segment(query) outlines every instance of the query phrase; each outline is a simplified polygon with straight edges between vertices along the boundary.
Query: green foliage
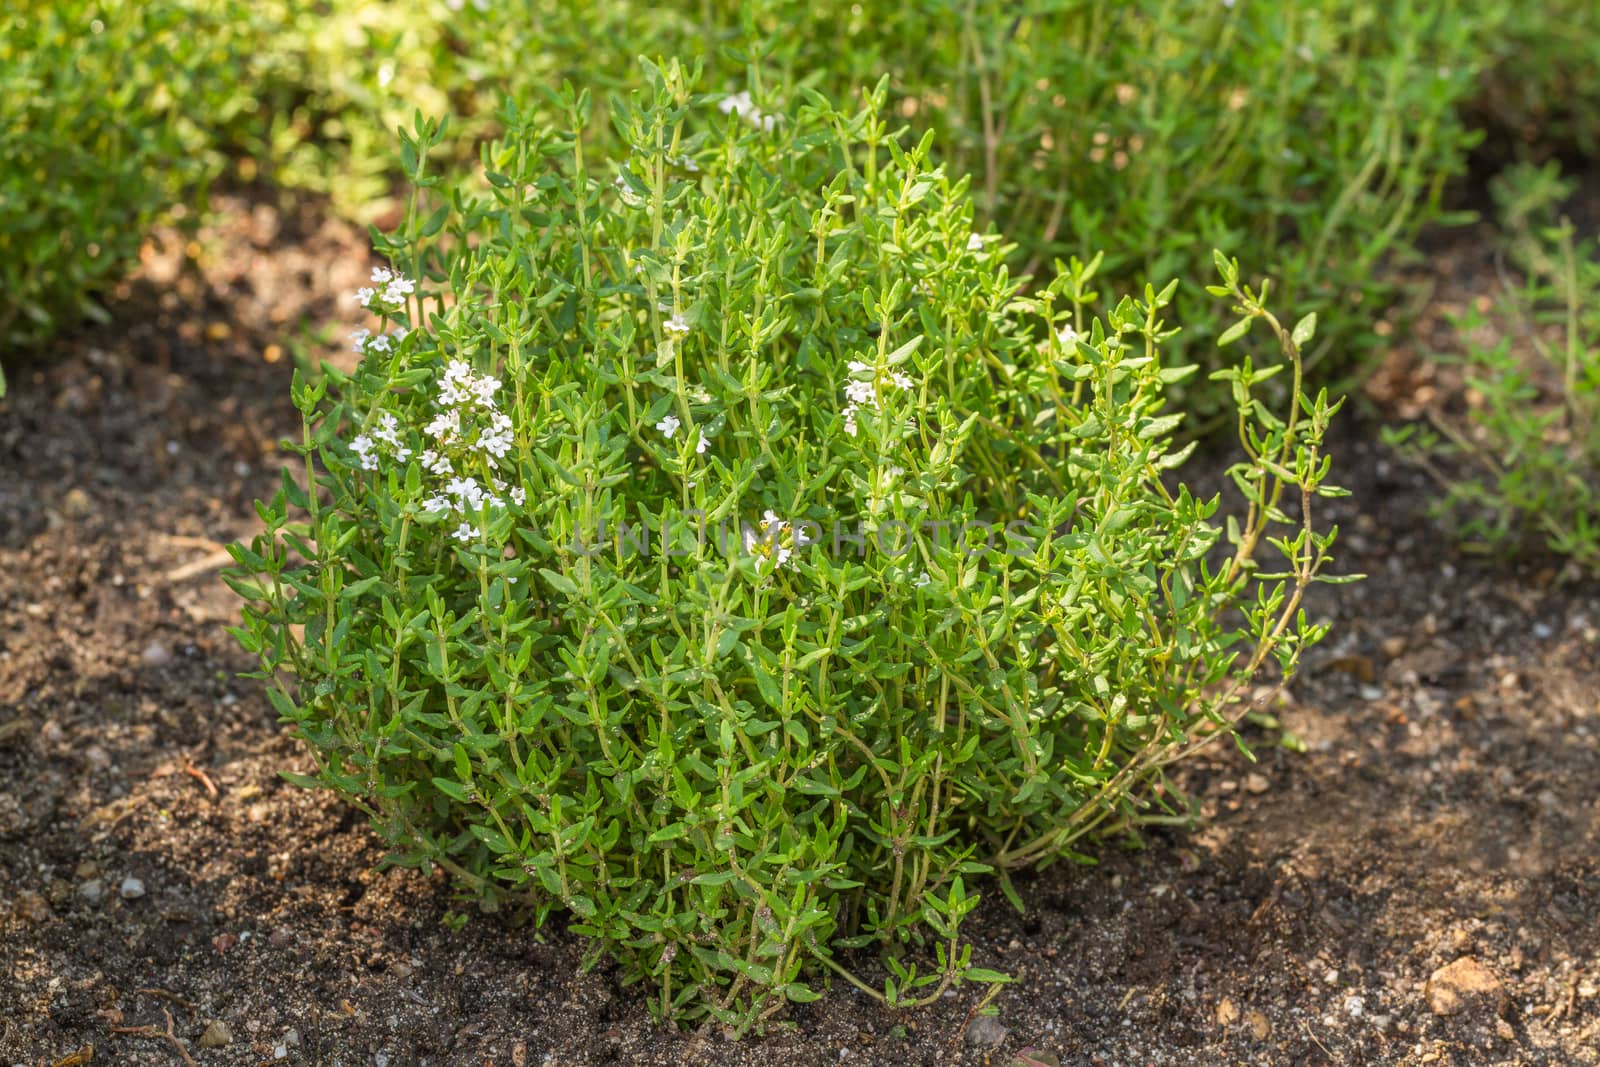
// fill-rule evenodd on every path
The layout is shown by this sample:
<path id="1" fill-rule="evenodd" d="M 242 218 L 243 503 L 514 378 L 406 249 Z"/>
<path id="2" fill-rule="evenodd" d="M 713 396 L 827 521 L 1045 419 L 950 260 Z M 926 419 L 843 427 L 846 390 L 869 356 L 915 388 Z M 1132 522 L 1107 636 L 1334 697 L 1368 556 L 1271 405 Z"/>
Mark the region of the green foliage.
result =
<path id="1" fill-rule="evenodd" d="M 1047 277 L 1052 259 L 1105 248 L 1104 274 L 1119 287 L 1147 278 L 1193 277 L 1207 269 L 1207 249 L 1227 247 L 1285 282 L 1285 300 L 1320 313 L 1323 328 L 1308 360 L 1329 373 L 1353 370 L 1369 338 L 1372 318 L 1396 292 L 1380 267 L 1407 254 L 1417 230 L 1436 215 L 1442 182 L 1460 171 L 1476 135 L 1457 117 L 1457 105 L 1470 96 L 1506 9 L 1503 3 L 1335 0 L 1288 4 L 1189 0 L 1081 0 L 1067 3 L 925 0 L 718 0 L 702 4 L 614 3 L 579 7 L 543 0 L 463 8 L 454 25 L 489 80 L 528 102 L 564 62 L 584 84 L 626 76 L 635 51 L 709 58 L 708 89 L 752 93 L 767 111 L 785 112 L 808 86 L 841 100 L 888 74 L 893 110 L 917 131 L 931 130 L 951 174 L 971 174 L 979 219 L 1015 241 L 1012 270 Z M 1196 287 L 1183 287 L 1174 308 L 1198 340 L 1219 326 L 1218 308 Z M 1198 415 L 1225 412 L 1228 399 L 1199 378 L 1184 405 Z M 1174 352 L 1209 363 L 1212 353 L 1179 337 Z"/>
<path id="2" fill-rule="evenodd" d="M 487 117 L 499 95 L 480 94 L 468 73 L 459 69 L 458 53 L 473 46 L 449 35 L 450 10 L 444 2 L 392 3 L 352 0 L 155 0 L 156 4 L 178 13 L 205 44 L 206 107 L 196 114 L 220 150 L 242 157 L 245 175 L 259 174 L 284 187 L 328 195 L 341 214 L 367 222 L 390 209 L 400 170 L 394 133 L 418 108 L 431 115 L 459 114 Z"/>
<path id="3" fill-rule="evenodd" d="M 65 323 L 85 317 L 104 317 L 95 295 L 121 278 L 136 257 L 148 225 L 180 192 L 197 187 L 205 173 L 194 126 L 185 118 L 186 79 L 192 48 L 186 27 L 168 11 L 131 3 L 96 4 L 82 0 L 27 0 L 0 17 L 0 346 L 36 345 Z"/>
<path id="4" fill-rule="evenodd" d="M 559 122 L 546 97 L 564 79 L 612 91 L 635 88 L 635 54 L 672 54 L 707 63 L 707 91 L 751 94 L 763 109 L 787 114 L 811 88 L 841 100 L 889 75 L 890 109 L 916 132 L 933 131 L 950 174 L 972 174 L 979 221 L 1007 234 L 1012 272 L 1048 278 L 1053 259 L 1105 248 L 1102 276 L 1122 289 L 1144 278 L 1195 277 L 1209 247 L 1231 248 L 1284 282 L 1287 302 L 1320 312 L 1323 330 L 1306 359 L 1329 373 L 1352 368 L 1371 335 L 1365 326 L 1394 291 L 1381 264 L 1406 253 L 1419 226 L 1436 215 L 1438 191 L 1475 139 L 1456 112 L 1502 44 L 1508 3 L 1335 0 L 1298 4 L 1157 0 L 1045 3 L 853 0 L 651 3 L 642 0 L 374 3 L 369 0 L 150 0 L 105 0 L 107 54 L 137 71 L 119 71 L 119 90 L 137 103 L 124 133 L 148 128 L 138 109 L 181 96 L 184 121 L 204 130 L 210 143 L 145 161 L 112 188 L 158 204 L 172 195 L 172 166 L 232 153 L 282 186 L 326 192 L 343 214 L 366 221 L 392 218 L 403 171 L 393 132 L 414 109 L 453 120 L 439 159 L 464 164 L 496 129 L 495 113 L 507 95 L 526 113 Z M 1216 306 L 1193 286 L 1175 293 L 1174 313 L 1193 330 L 1172 340 L 1173 354 L 1217 365 L 1205 345 L 1186 346 L 1218 325 Z M 65 300 L 83 296 L 126 261 L 102 252 L 92 273 L 36 269 Z M 1197 417 L 1225 413 L 1228 399 L 1200 376 L 1177 394 Z M 76 250 L 97 242 L 90 219 L 70 211 L 47 231 Z M 76 112 L 69 91 L 50 123 L 33 120 L 48 151 L 57 152 Z M 183 26 L 182 48 L 123 26 L 140 19 Z M 43 197 L 23 169 L 0 167 L 18 205 Z M 592 132 L 591 157 L 621 160 L 604 120 Z M 147 71 L 166 71 L 186 84 L 166 95 Z M 143 223 L 115 227 L 122 242 L 134 240 Z"/>
<path id="5" fill-rule="evenodd" d="M 974 228 L 969 190 L 885 119 L 882 85 L 856 114 L 803 90 L 780 118 L 723 113 L 674 62 L 650 71 L 650 91 L 611 103 L 615 161 L 593 161 L 590 97 L 564 91 L 557 129 L 509 105 L 477 171 L 435 166 L 448 131 L 419 117 L 401 146 L 414 188 L 405 220 L 379 247 L 404 274 L 380 271 L 359 298 L 383 325 L 356 338 L 365 356 L 357 372 L 296 381 L 304 464 L 260 510 L 265 532 L 235 552 L 230 584 L 247 599 L 239 640 L 260 659 L 277 711 L 307 741 L 317 769 L 301 783 L 335 789 L 367 811 L 402 863 L 445 867 L 481 905 L 557 909 L 652 992 L 655 1011 L 678 1020 L 710 1016 L 742 1032 L 835 973 L 895 1006 L 927 1003 L 958 982 L 1002 979 L 972 967 L 959 931 L 982 875 L 1075 856 L 1083 838 L 1149 819 L 1166 766 L 1231 732 L 1263 672 L 1292 673 L 1301 650 L 1324 633 L 1299 608 L 1333 540 L 1312 525 L 1312 499 L 1333 493 L 1320 443 L 1334 405 L 1300 393 L 1301 358 L 1315 323 L 1283 329 L 1224 257 L 1215 258 L 1242 325 L 1266 327 L 1285 361 L 1218 372 L 1236 406 L 1245 459 L 1231 472 L 1249 507 L 1227 523 L 1179 482 L 1166 393 L 1194 370 L 1163 361 L 1172 285 L 1094 313 L 1096 261 L 1060 264 L 1055 282 L 1027 297 L 1005 268 L 1003 240 Z M 1297 403 L 1284 417 L 1259 400 L 1259 384 L 1288 367 Z M 848 949 L 877 948 L 887 975 L 871 984 L 846 965 Z"/>
<path id="6" fill-rule="evenodd" d="M 1591 159 L 1600 153 L 1600 55 L 1600 6 L 1589 0 L 1545 0 L 1541 3 L 1512 5 L 1504 29 L 1490 40 L 1493 56 L 1473 110 L 1476 118 L 1511 138 L 1525 153 L 1545 157 L 1574 150 Z"/>
<path id="7" fill-rule="evenodd" d="M 1510 239 L 1512 258 L 1525 276 L 1521 284 L 1507 282 L 1490 317 L 1473 308 L 1457 320 L 1473 400 L 1463 418 L 1435 415 L 1429 427 L 1406 427 L 1386 435 L 1404 454 L 1433 473 L 1447 491 L 1437 510 L 1461 518 L 1460 534 L 1469 545 L 1482 549 L 1517 548 L 1536 538 L 1590 572 L 1600 572 L 1600 314 L 1600 241 L 1576 241 L 1570 221 L 1551 222 L 1557 206 L 1569 198 L 1573 187 L 1554 166 L 1513 168 L 1492 187 Z"/>

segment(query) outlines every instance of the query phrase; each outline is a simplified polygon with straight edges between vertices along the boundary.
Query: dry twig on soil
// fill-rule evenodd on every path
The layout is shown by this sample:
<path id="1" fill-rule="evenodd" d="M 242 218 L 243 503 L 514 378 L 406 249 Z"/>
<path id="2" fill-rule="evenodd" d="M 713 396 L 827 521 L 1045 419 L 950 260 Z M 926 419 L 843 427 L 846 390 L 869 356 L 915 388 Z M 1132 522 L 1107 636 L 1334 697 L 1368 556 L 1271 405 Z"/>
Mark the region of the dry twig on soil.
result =
<path id="1" fill-rule="evenodd" d="M 175 1025 L 170 1011 L 162 1009 L 167 1028 L 163 1031 L 152 1025 L 136 1027 L 111 1027 L 111 1032 L 132 1036 L 165 1039 L 181 1058 L 186 1067 L 198 1067 L 182 1042 L 175 1034 Z"/>

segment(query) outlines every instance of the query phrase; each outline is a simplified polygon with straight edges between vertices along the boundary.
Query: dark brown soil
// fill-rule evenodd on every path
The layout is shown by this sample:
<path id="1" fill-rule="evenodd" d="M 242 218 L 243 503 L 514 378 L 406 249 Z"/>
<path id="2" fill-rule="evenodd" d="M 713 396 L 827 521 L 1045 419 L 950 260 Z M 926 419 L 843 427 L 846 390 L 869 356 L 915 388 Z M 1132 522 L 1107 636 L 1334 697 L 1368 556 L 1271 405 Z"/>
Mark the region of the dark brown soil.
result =
<path id="1" fill-rule="evenodd" d="M 278 769 L 304 769 L 223 627 L 237 609 L 214 575 L 219 545 L 253 531 L 251 500 L 274 488 L 277 438 L 297 431 L 286 388 L 298 323 L 339 324 L 351 315 L 332 298 L 357 286 L 368 268 L 358 232 L 238 200 L 200 244 L 198 269 L 155 245 L 111 327 L 65 342 L 47 365 L 14 370 L 0 418 L 0 1064 L 96 1064 L 670 1065 L 997 1064 L 1030 1046 L 1074 1065 L 1600 1064 L 1600 588 L 1563 581 L 1557 564 L 1496 564 L 1463 559 L 1424 509 L 1432 488 L 1389 458 L 1370 424 L 1349 424 L 1336 456 L 1355 497 L 1338 503 L 1346 569 L 1372 575 L 1364 584 L 1319 589 L 1311 611 L 1336 623 L 1277 713 L 1307 752 L 1285 749 L 1280 732 L 1252 728 L 1257 764 L 1224 750 L 1187 769 L 1183 782 L 1204 807 L 1198 830 L 1152 832 L 1137 849 L 1111 841 L 1096 868 L 1059 866 L 1019 881 L 1025 915 L 991 891 L 969 927 L 977 963 L 1019 975 L 983 1015 L 967 991 L 936 1009 L 897 1015 L 844 987 L 746 1042 L 659 1030 L 607 967 L 581 972 L 582 944 L 557 928 L 540 933 L 483 915 L 454 931 L 448 889 L 411 871 L 375 869 L 382 854 L 363 822 L 333 799 L 283 784 Z M 1429 976 L 1468 957 L 1484 990 L 1444 1016 L 1430 1005 Z M 1443 281 L 1439 302 L 1472 299 L 1471 269 Z M 1415 392 L 1402 357 L 1374 391 Z"/>

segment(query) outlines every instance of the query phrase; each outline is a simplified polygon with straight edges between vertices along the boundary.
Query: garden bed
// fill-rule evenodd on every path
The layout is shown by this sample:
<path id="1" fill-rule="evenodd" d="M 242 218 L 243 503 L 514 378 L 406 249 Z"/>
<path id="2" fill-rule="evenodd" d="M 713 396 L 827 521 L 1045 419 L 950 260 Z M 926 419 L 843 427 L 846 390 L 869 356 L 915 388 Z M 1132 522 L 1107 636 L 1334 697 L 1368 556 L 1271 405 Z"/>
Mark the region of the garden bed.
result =
<path id="1" fill-rule="evenodd" d="M 235 198 L 202 238 L 196 271 L 175 244 L 151 247 L 111 326 L 69 339 L 49 367 L 16 369 L 0 414 L 0 869 L 0 1063 L 96 1063 L 305 1064 L 1002 1064 L 1028 1046 L 1072 1064 L 1600 1064 L 1600 589 L 1562 581 L 1559 563 L 1495 564 L 1463 557 L 1425 511 L 1432 488 L 1376 445 L 1376 425 L 1347 417 L 1335 446 L 1342 569 L 1370 574 L 1366 583 L 1314 589 L 1311 611 L 1336 623 L 1276 714 L 1307 752 L 1282 748 L 1278 731 L 1249 730 L 1258 762 L 1221 749 L 1183 769 L 1180 782 L 1203 805 L 1200 829 L 1152 831 L 1139 851 L 1106 844 L 1095 868 L 1056 867 L 1016 882 L 1028 912 L 1019 916 L 993 888 L 962 934 L 977 943 L 973 963 L 1018 975 L 981 1015 L 971 987 L 942 1008 L 898 1015 L 841 986 L 744 1043 L 658 1029 L 607 964 L 585 975 L 578 938 L 477 915 L 455 931 L 447 888 L 413 871 L 374 871 L 382 853 L 363 820 L 336 800 L 282 783 L 275 771 L 305 764 L 255 684 L 234 676 L 251 665 L 223 630 L 238 602 L 215 578 L 215 552 L 256 528 L 251 503 L 277 484 L 276 440 L 299 426 L 285 388 L 296 322 L 348 322 L 336 299 L 367 277 L 364 236 L 305 207 L 284 215 L 265 199 Z M 1482 241 L 1467 233 L 1437 249 L 1438 307 L 1474 299 L 1493 279 Z M 1402 347 L 1378 386 L 1392 406 L 1415 396 Z"/>

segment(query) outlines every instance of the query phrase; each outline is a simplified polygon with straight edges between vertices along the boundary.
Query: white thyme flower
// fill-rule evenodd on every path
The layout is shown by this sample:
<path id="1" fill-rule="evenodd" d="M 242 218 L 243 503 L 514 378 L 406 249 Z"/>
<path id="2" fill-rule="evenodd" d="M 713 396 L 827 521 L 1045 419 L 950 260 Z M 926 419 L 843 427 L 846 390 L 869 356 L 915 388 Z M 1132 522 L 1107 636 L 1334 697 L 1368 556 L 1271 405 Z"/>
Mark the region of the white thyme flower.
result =
<path id="1" fill-rule="evenodd" d="M 509 495 L 513 503 L 519 506 L 524 506 L 526 499 L 526 493 L 525 489 L 519 486 L 511 489 Z"/>
<path id="2" fill-rule="evenodd" d="M 680 313 L 675 314 L 664 323 L 664 328 L 667 332 L 679 335 L 685 335 L 691 331 L 686 318 Z"/>
<path id="3" fill-rule="evenodd" d="M 478 507 L 485 500 L 485 494 L 483 489 L 473 477 L 457 477 L 452 479 L 446 484 L 445 492 L 456 499 L 464 506 Z"/>
<path id="4" fill-rule="evenodd" d="M 842 412 L 845 432 L 853 437 L 858 434 L 857 412 L 862 408 L 879 409 L 884 388 L 890 386 L 905 391 L 913 390 L 916 385 L 913 379 L 901 371 L 890 368 L 882 368 L 860 360 L 849 360 L 847 366 L 851 376 L 844 382 L 844 394 L 847 402 Z"/>
<path id="5" fill-rule="evenodd" d="M 422 506 L 428 512 L 437 514 L 452 510 L 452 503 L 445 497 L 439 495 L 435 495 L 425 500 Z"/>
<path id="6" fill-rule="evenodd" d="M 793 530 L 791 524 L 783 520 L 770 508 L 764 512 L 759 530 L 746 526 L 742 535 L 746 552 L 757 556 L 757 569 L 776 569 L 791 563 L 793 556 Z"/>
<path id="7" fill-rule="evenodd" d="M 436 415 L 423 431 L 433 437 L 437 438 L 442 444 L 447 443 L 460 434 L 460 413 L 455 410 L 447 410 Z"/>
<path id="8" fill-rule="evenodd" d="M 1064 346 L 1071 346 L 1078 340 L 1079 334 L 1071 324 L 1066 324 L 1057 332 L 1056 337 L 1059 343 Z"/>
<path id="9" fill-rule="evenodd" d="M 472 381 L 471 390 L 478 403 L 487 408 L 492 408 L 495 402 L 494 395 L 500 387 L 501 383 L 498 379 L 486 375 L 477 377 Z"/>
<path id="10" fill-rule="evenodd" d="M 476 378 L 469 363 L 461 360 L 449 360 L 439 386 L 439 403 L 445 407 L 456 407 L 472 403 L 476 398 Z"/>
<path id="11" fill-rule="evenodd" d="M 653 427 L 670 440 L 681 426 L 681 421 L 675 415 L 667 414 Z"/>
<path id="12" fill-rule="evenodd" d="M 872 381 L 852 378 L 845 384 L 845 395 L 852 405 L 863 406 L 877 406 L 877 391 L 875 385 Z"/>
<path id="13" fill-rule="evenodd" d="M 434 450 L 430 449 L 424 451 L 419 458 L 424 468 L 434 475 L 444 477 L 452 477 L 454 473 L 454 468 L 449 458 Z"/>
<path id="14" fill-rule="evenodd" d="M 975 232 L 969 235 L 966 248 L 970 252 L 982 251 L 984 247 L 984 242 L 982 236 Z"/>
<path id="15" fill-rule="evenodd" d="M 511 435 L 507 432 L 488 432 L 480 435 L 478 442 L 478 447 L 488 454 L 496 458 L 504 458 L 509 451 L 512 444 Z"/>
<path id="16" fill-rule="evenodd" d="M 511 419 L 502 412 L 496 410 L 492 412 L 490 429 L 481 433 L 477 442 L 480 449 L 495 458 L 503 458 L 512 446 L 513 440 Z"/>
<path id="17" fill-rule="evenodd" d="M 710 443 L 708 438 L 703 429 L 699 431 L 699 435 L 696 447 L 696 454 L 704 454 L 710 447 Z"/>
<path id="18" fill-rule="evenodd" d="M 363 354 L 365 350 L 365 345 L 367 341 L 371 336 L 371 331 L 365 328 L 361 328 L 352 332 L 350 336 L 352 343 L 352 351 L 358 354 Z"/>
<path id="19" fill-rule="evenodd" d="M 630 207 L 639 207 L 644 203 L 643 199 L 634 191 L 623 175 L 619 172 L 614 181 L 614 185 L 624 203 Z"/>
<path id="20" fill-rule="evenodd" d="M 378 469 L 377 460 L 375 454 L 375 442 L 366 434 L 360 434 L 351 441 L 351 449 L 359 456 L 361 469 L 372 471 Z"/>
<path id="21" fill-rule="evenodd" d="M 502 383 L 491 375 L 475 375 L 470 364 L 462 360 L 452 360 L 447 363 L 446 370 L 440 381 L 439 404 L 446 407 L 470 406 L 475 405 L 491 410 L 495 404 L 494 395 Z"/>
<path id="22" fill-rule="evenodd" d="M 474 541 L 481 537 L 481 531 L 464 520 L 457 529 L 453 532 L 453 536 L 459 541 L 465 543 Z"/>
<path id="23" fill-rule="evenodd" d="M 719 109 L 725 114 L 735 114 L 752 126 L 770 132 L 777 124 L 777 117 L 763 113 L 754 103 L 748 90 L 743 90 L 737 93 L 726 96 L 719 104 Z"/>
<path id="24" fill-rule="evenodd" d="M 415 289 L 415 282 L 385 267 L 374 267 L 371 277 L 372 286 L 358 289 L 356 295 L 357 302 L 371 311 L 382 313 L 395 313 L 403 308 L 407 298 Z"/>
<path id="25" fill-rule="evenodd" d="M 919 589 L 931 584 L 931 579 L 927 571 L 922 571 L 914 583 L 914 587 Z"/>

